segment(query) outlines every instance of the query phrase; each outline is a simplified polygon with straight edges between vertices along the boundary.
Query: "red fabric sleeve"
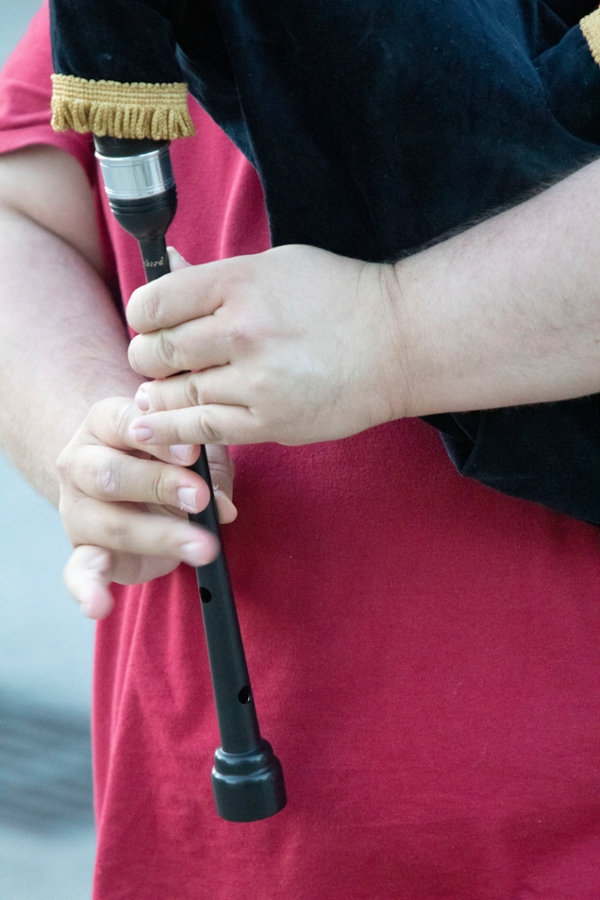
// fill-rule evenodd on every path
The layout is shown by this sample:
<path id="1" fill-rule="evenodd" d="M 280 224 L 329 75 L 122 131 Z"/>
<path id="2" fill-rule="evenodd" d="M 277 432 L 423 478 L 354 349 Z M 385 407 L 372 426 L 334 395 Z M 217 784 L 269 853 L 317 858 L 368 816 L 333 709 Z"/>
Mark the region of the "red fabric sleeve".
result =
<path id="1" fill-rule="evenodd" d="M 32 20 L 25 35 L 8 59 L 0 74 L 0 153 L 6 153 L 37 144 L 52 145 L 69 153 L 82 165 L 91 184 L 95 184 L 96 174 L 90 137 L 72 132 L 55 133 L 50 126 L 51 113 L 50 109 L 52 64 L 49 34 L 49 14 L 48 5 L 45 1 L 42 7 Z"/>

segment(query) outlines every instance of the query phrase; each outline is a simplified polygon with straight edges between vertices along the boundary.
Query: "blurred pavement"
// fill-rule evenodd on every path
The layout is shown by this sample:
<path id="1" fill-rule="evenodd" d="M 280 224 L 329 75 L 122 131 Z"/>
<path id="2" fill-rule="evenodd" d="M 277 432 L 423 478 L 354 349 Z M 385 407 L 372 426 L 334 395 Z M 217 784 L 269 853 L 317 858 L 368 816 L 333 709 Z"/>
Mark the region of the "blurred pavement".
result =
<path id="1" fill-rule="evenodd" d="M 93 624 L 82 617 L 63 587 L 61 572 L 70 550 L 57 513 L 25 483 L 12 467 L 0 456 L 0 703 L 0 900 L 89 900 L 94 850 L 94 836 L 91 807 L 91 775 L 89 725 Z M 0 0 L 0 64 L 4 61 L 23 33 L 40 0 Z"/>

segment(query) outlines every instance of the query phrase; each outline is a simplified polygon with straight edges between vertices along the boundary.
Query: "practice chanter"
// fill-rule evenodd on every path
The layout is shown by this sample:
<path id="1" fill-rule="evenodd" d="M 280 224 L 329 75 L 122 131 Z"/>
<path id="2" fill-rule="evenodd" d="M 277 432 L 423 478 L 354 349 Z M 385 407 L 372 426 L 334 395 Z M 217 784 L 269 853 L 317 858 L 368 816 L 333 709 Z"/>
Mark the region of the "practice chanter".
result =
<path id="1" fill-rule="evenodd" d="M 231 821 L 251 821 L 266 818 L 280 811 L 287 802 L 282 769 L 269 744 L 260 734 L 235 604 L 223 550 L 213 562 L 196 569 L 221 741 L 215 754 L 212 781 L 217 811 L 222 818 Z M 167 141 L 132 140 L 95 136 L 96 155 L 99 161 L 110 207 L 120 225 L 138 240 L 147 281 L 154 280 L 169 272 L 165 234 L 176 212 L 177 198 Z M 190 519 L 218 536 L 219 529 L 216 506 L 205 447 L 201 446 L 199 459 L 191 468 L 205 480 L 210 490 L 210 502 L 203 512 L 190 515 Z"/>

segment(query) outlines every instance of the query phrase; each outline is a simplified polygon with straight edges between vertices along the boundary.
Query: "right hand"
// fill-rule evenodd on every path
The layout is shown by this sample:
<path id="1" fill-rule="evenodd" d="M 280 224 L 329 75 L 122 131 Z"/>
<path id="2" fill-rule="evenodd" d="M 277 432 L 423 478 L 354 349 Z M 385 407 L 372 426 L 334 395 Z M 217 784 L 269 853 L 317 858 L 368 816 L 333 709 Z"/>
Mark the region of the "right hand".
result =
<path id="1" fill-rule="evenodd" d="M 204 529 L 188 521 L 187 512 L 199 512 L 209 502 L 209 489 L 200 476 L 186 468 L 198 457 L 198 447 L 152 447 L 152 456 L 129 436 L 130 425 L 140 412 L 130 398 L 116 397 L 97 402 L 58 459 L 60 490 L 59 511 L 74 551 L 65 569 L 64 577 L 68 589 L 88 617 L 100 620 L 108 615 L 114 602 L 109 588 L 111 582 L 125 584 L 142 583 L 171 572 L 182 562 L 195 566 L 205 565 L 216 557 L 219 549 L 217 539 Z M 225 446 L 206 447 L 215 487 L 220 522 L 231 522 L 237 513 L 231 499 L 233 467 Z"/>

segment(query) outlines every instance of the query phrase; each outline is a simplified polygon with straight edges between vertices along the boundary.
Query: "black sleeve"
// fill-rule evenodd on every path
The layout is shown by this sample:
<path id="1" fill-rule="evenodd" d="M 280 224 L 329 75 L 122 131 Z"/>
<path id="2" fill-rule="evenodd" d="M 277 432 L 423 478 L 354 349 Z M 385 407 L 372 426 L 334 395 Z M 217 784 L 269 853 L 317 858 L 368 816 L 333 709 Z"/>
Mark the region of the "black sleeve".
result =
<path id="1" fill-rule="evenodd" d="M 581 520 L 600 525 L 600 393 L 573 400 L 460 414 L 431 416 L 424 419 L 439 430 L 449 455 L 459 472 L 506 494 L 533 501 Z"/>

